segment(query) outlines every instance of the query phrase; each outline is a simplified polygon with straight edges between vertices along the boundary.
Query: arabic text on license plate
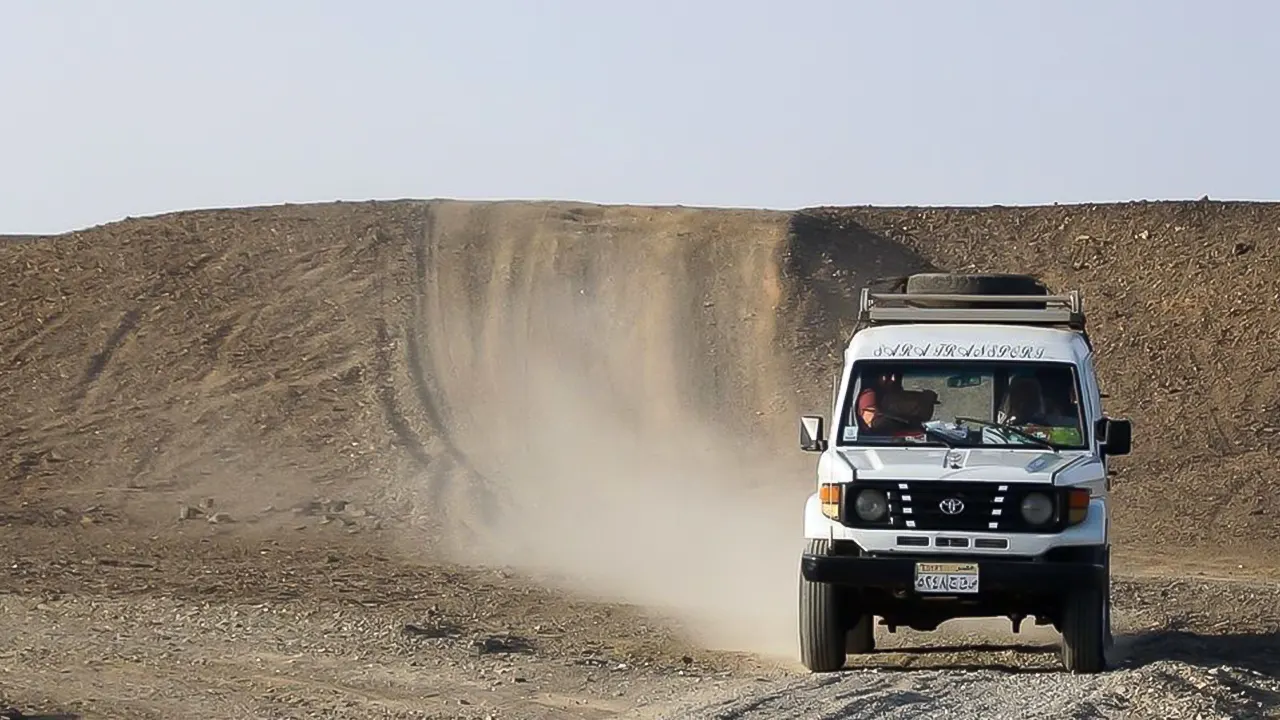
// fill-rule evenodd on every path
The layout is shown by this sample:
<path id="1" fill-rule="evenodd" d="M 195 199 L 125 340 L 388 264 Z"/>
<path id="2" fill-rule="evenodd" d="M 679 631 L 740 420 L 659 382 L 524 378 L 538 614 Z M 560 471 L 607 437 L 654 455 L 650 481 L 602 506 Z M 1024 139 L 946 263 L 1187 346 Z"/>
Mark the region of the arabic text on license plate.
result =
<path id="1" fill-rule="evenodd" d="M 914 585 L 916 592 L 942 594 L 968 594 L 977 593 L 979 588 L 979 569 L 976 563 L 922 563 L 916 564 Z"/>

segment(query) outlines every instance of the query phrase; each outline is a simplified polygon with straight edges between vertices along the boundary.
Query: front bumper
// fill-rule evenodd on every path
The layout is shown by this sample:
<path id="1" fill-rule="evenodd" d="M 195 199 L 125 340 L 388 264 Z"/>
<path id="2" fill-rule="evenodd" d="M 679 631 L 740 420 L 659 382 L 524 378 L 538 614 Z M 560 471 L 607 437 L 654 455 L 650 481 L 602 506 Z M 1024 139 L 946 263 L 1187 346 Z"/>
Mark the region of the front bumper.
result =
<path id="1" fill-rule="evenodd" d="M 802 554 L 801 569 L 803 577 L 810 582 L 830 583 L 858 588 L 910 593 L 914 591 L 916 563 L 973 563 L 978 565 L 980 594 L 999 593 L 1025 593 L 1039 595 L 1057 594 L 1083 587 L 1106 587 L 1109 570 L 1103 565 L 1081 560 L 1059 561 L 994 559 L 988 556 L 934 555 L 918 555 L 901 557 L 821 555 Z"/>

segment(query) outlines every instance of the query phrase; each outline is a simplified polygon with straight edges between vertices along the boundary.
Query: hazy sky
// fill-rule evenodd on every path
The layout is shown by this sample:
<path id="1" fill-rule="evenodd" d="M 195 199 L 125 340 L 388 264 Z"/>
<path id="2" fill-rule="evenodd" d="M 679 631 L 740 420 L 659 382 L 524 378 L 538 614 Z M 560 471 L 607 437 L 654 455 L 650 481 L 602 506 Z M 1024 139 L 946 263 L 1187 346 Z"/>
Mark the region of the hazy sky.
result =
<path id="1" fill-rule="evenodd" d="M 1279 2 L 1149 0 L 821 1 L 781 0 L 458 0 L 454 2 L 351 0 L 68 0 L 63 2 L 6 0 L 0 11 L 0 233 L 54 232 L 133 216 L 199 207 L 398 197 L 549 198 L 611 202 L 792 208 L 818 204 L 1013 204 L 1167 198 L 1280 199 Z"/>

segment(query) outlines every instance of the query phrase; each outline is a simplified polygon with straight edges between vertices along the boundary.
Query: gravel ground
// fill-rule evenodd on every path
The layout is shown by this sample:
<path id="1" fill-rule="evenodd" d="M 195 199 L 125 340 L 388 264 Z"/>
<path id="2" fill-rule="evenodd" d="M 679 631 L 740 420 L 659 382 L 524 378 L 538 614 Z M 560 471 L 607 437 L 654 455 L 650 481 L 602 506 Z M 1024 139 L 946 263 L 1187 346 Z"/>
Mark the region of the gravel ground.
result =
<path id="1" fill-rule="evenodd" d="M 0 608 L 0 708 L 12 707 L 9 718 L 63 712 L 77 718 L 253 717 L 258 718 L 609 718 L 645 702 L 672 701 L 706 679 L 756 673 L 763 677 L 781 677 L 781 670 L 748 658 L 708 652 L 679 637 L 667 624 L 626 607 L 585 602 L 546 590 L 505 572 L 411 563 L 337 530 L 305 541 L 239 544 L 236 537 L 138 538 L 135 546 L 102 529 L 67 534 L 56 528 L 25 528 L 23 532 L 0 528 L 0 562 L 7 569 Z"/>
<path id="2" fill-rule="evenodd" d="M 734 720 L 754 718 L 824 720 L 867 718 L 954 718 L 958 719 L 1025 718 L 1149 718 L 1153 720 L 1280 717 L 1280 682 L 1257 671 L 1230 667 L 1203 667 L 1180 662 L 1158 661 L 1144 666 L 1093 676 L 1068 676 L 1056 673 L 1010 673 L 988 670 L 962 672 L 935 670 L 908 673 L 880 670 L 858 671 L 764 684 L 746 696 L 684 706 L 676 712 L 658 717 Z"/>
<path id="3" fill-rule="evenodd" d="M 480 717 L 604 717 L 624 709 L 635 700 L 631 685 L 643 688 L 651 672 L 630 667 L 606 653 L 548 654 L 538 648 L 541 638 L 453 627 L 405 609 L 362 612 L 303 601 L 249 605 L 150 598 L 142 601 L 77 599 L 35 603 L 7 596 L 0 603 L 9 628 L 0 660 L 5 694 L 96 717 L 146 718 L 199 717 L 317 718 L 347 716 L 367 718 Z"/>
<path id="4" fill-rule="evenodd" d="M 70 718 L 254 717 L 259 718 L 711 718 L 1100 717 L 1159 718 L 1280 717 L 1280 641 L 1280 589 L 1266 582 L 1130 579 L 1117 583 L 1118 669 L 1100 676 L 1074 677 L 1058 672 L 1053 635 L 1040 627 L 1015 636 L 996 623 L 968 624 L 933 634 L 880 634 L 881 653 L 851 661 L 849 671 L 825 676 L 806 676 L 797 665 L 706 651 L 664 622 L 627 607 L 588 602 L 543 589 L 508 573 L 404 562 L 339 531 L 290 544 L 279 539 L 265 545 L 220 534 L 122 542 L 118 530 L 0 529 L 6 579 L 0 603 L 0 708 L 12 706 L 9 718 L 54 713 Z"/>
<path id="5" fill-rule="evenodd" d="M 851 669 L 829 675 L 792 677 L 742 686 L 716 688 L 640 716 L 647 718 L 789 719 L 926 718 L 988 719 L 995 718 L 1280 718 L 1280 587 L 1276 583 L 1210 580 L 1157 580 L 1145 578 L 1123 580 L 1115 584 L 1118 631 L 1111 672 L 1090 676 L 1073 676 L 1059 671 L 1055 634 L 1043 628 L 1025 631 L 1022 641 L 994 621 L 970 622 L 936 634 L 901 632 L 897 637 L 880 632 L 881 653 L 850 661 Z"/>

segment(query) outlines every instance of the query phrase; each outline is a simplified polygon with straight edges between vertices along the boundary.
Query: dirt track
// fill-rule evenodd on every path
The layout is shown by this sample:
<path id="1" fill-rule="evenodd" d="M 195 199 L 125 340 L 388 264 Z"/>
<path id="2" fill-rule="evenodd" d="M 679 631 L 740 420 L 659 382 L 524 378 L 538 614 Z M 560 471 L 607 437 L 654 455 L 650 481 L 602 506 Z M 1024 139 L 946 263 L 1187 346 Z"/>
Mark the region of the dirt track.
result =
<path id="1" fill-rule="evenodd" d="M 485 204 L 400 202 L 196 212 L 118 223 L 58 237 L 0 244 L 0 436 L 7 460 L 0 510 L 0 560 L 8 569 L 0 657 L 0 704 L 93 717 L 608 717 L 805 717 L 934 716 L 940 703 L 984 717 L 980 703 L 1040 702 L 1031 712 L 1136 717 L 1277 715 L 1276 513 L 1275 476 L 1280 447 L 1280 322 L 1280 207 L 1209 202 L 987 210 L 825 209 L 800 214 L 518 203 Z M 1134 418 L 1139 438 L 1115 477 L 1121 554 L 1117 617 L 1126 629 L 1124 669 L 1097 679 L 1009 676 L 1000 669 L 1033 670 L 1054 660 L 1025 637 L 1020 650 L 959 648 L 876 657 L 877 665 L 935 666 L 915 673 L 852 672 L 831 683 L 797 675 L 793 660 L 796 537 L 813 460 L 793 450 L 796 414 L 824 408 L 857 288 L 867 280 L 914 270 L 971 267 L 1025 271 L 1085 292 L 1110 412 Z M 959 631 L 903 642 L 964 642 Z"/>

